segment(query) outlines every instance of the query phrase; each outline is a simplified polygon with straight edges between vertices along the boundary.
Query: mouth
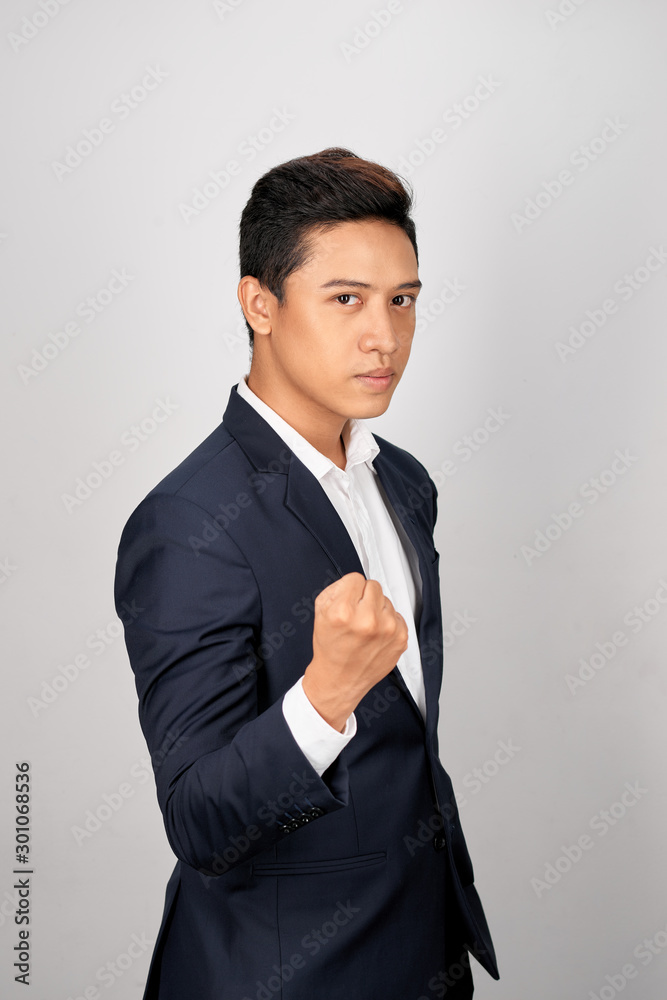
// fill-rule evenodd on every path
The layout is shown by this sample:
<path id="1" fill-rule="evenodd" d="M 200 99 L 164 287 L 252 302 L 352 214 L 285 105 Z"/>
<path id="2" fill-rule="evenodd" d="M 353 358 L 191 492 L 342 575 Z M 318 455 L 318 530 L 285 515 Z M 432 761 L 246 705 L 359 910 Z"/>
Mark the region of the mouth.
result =
<path id="1" fill-rule="evenodd" d="M 366 374 L 362 374 L 355 376 L 358 381 L 373 388 L 381 390 L 388 388 L 392 383 L 392 381 L 395 377 L 395 373 L 389 369 L 379 369 L 372 373 Z"/>

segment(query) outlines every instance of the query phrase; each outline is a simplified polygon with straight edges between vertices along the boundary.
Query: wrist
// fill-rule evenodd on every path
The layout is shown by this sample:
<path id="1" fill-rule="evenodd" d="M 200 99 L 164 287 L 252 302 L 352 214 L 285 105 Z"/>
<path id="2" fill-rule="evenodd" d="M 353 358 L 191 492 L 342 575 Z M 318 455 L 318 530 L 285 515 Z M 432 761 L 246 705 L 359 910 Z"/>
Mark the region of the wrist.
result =
<path id="1" fill-rule="evenodd" d="M 356 706 L 356 702 L 352 703 L 349 697 L 345 697 L 340 691 L 324 689 L 319 685 L 317 681 L 307 669 L 302 680 L 302 686 L 304 693 L 313 707 L 324 720 L 329 725 L 338 732 L 342 733 L 346 727 L 347 721 Z"/>

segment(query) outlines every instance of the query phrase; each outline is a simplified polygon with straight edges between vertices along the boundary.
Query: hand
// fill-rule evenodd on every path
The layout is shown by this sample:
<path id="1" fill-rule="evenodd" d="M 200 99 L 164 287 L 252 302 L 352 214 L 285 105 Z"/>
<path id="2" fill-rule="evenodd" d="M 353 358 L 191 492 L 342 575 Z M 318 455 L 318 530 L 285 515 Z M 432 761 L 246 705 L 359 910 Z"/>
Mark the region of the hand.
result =
<path id="1" fill-rule="evenodd" d="M 368 580 L 357 571 L 343 576 L 320 592 L 314 602 L 313 657 L 305 672 L 303 683 L 304 693 L 322 717 L 338 731 L 343 731 L 347 719 L 367 692 L 393 669 L 408 644 L 408 629 L 404 619 L 384 594 L 378 580 Z"/>

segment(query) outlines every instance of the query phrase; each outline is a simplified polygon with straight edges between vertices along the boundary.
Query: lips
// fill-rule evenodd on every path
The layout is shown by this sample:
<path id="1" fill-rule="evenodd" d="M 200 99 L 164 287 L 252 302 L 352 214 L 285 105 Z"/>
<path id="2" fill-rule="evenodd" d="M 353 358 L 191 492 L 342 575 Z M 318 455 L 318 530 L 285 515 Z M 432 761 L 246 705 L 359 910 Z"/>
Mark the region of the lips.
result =
<path id="1" fill-rule="evenodd" d="M 394 374 L 393 370 L 388 368 L 378 369 L 365 373 L 360 373 L 362 377 L 376 377 L 380 378 L 389 376 Z"/>
<path id="2" fill-rule="evenodd" d="M 391 370 L 381 369 L 378 371 L 389 371 L 389 374 L 384 375 L 368 374 L 357 375 L 355 377 L 359 383 L 371 389 L 371 391 L 384 392 L 392 386 L 395 375 Z"/>

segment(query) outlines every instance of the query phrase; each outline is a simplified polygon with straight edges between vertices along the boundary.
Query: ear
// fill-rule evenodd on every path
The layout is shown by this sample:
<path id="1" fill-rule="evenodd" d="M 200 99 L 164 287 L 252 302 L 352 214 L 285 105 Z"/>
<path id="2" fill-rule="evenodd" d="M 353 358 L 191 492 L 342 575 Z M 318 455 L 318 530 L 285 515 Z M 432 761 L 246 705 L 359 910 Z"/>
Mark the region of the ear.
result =
<path id="1" fill-rule="evenodd" d="M 270 304 L 269 300 L 273 298 L 270 292 L 261 285 L 255 277 L 248 275 L 241 278 L 237 291 L 237 295 L 246 319 L 252 328 L 255 334 L 269 334 L 272 328 L 269 308 Z"/>

